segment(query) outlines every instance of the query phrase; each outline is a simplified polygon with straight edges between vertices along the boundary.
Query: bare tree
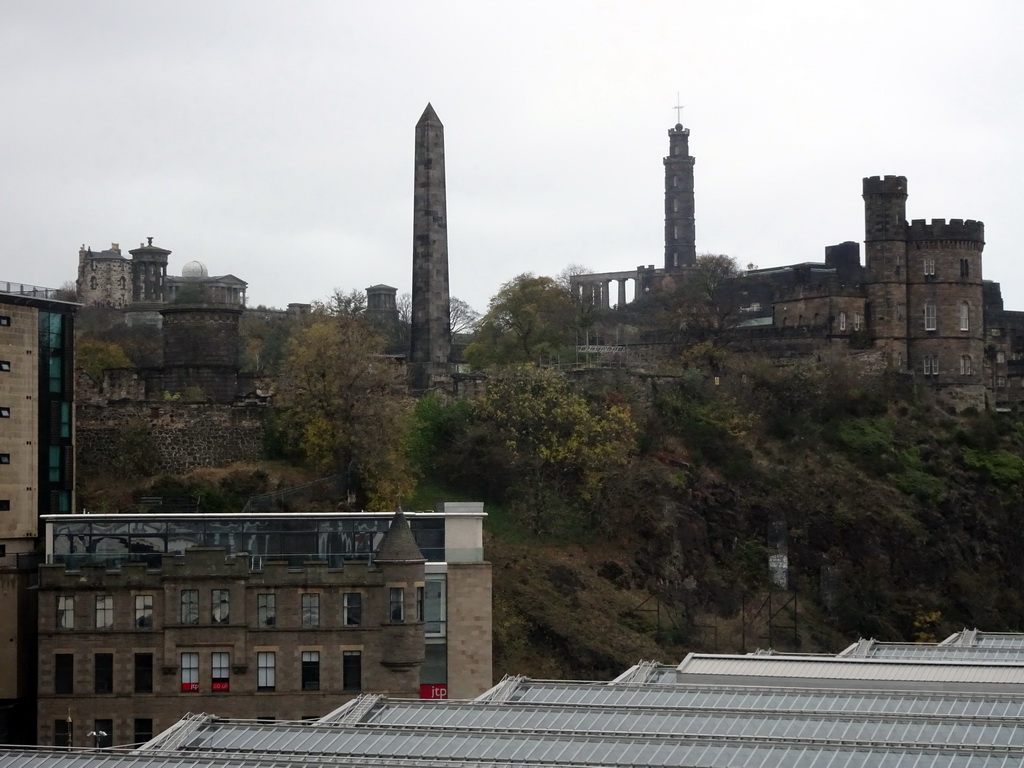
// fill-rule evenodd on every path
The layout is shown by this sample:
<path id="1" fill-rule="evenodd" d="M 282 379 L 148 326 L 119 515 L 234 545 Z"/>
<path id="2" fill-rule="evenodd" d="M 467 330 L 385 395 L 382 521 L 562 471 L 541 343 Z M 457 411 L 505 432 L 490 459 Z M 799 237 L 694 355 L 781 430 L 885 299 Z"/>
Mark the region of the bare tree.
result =
<path id="1" fill-rule="evenodd" d="M 741 275 L 742 271 L 734 258 L 723 254 L 699 254 L 695 266 L 688 272 L 680 294 L 681 303 L 677 305 L 676 313 L 683 336 L 695 341 L 702 341 L 720 336 L 735 327 L 738 317 L 738 306 L 735 295 L 735 281 Z"/>
<path id="2" fill-rule="evenodd" d="M 475 329 L 480 319 L 480 314 L 467 304 L 468 303 L 456 297 L 450 297 L 450 325 L 452 334 L 472 333 Z"/>
<path id="3" fill-rule="evenodd" d="M 586 266 L 578 263 L 570 263 L 557 275 L 556 282 L 567 292 L 571 291 L 573 279 L 581 275 L 592 274 L 593 270 Z"/>
<path id="4" fill-rule="evenodd" d="M 313 312 L 336 316 L 353 316 L 361 314 L 366 310 L 367 300 L 364 292 L 357 289 L 352 289 L 347 292 L 340 288 L 335 288 L 329 297 L 323 301 L 313 301 Z"/>
<path id="5" fill-rule="evenodd" d="M 398 296 L 396 300 L 396 305 L 399 323 L 410 324 L 412 317 L 412 298 L 410 292 L 405 292 Z"/>

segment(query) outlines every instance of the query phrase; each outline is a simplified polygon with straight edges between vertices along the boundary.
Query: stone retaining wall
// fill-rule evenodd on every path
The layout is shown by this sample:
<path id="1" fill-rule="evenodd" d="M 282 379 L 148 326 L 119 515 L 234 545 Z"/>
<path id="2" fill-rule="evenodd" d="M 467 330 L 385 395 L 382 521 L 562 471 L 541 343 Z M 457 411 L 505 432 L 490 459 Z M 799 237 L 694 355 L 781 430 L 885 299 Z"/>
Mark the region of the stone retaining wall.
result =
<path id="1" fill-rule="evenodd" d="M 123 455 L 127 450 L 139 453 L 161 472 L 180 474 L 199 467 L 226 465 L 237 461 L 262 459 L 264 455 L 265 425 L 268 409 L 262 406 L 238 406 L 207 404 L 168 403 L 154 404 L 141 403 L 83 404 L 77 407 L 76 441 L 78 446 L 78 472 L 86 472 L 123 466 Z"/>

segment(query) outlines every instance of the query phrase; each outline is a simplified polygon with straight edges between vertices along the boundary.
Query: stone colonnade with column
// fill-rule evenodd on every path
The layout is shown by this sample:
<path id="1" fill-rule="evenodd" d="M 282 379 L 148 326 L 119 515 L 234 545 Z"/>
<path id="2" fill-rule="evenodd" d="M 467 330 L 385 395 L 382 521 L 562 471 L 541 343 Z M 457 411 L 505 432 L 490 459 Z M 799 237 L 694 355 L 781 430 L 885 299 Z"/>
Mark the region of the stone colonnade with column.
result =
<path id="1" fill-rule="evenodd" d="M 622 308 L 651 290 L 650 274 L 656 271 L 652 265 L 646 267 L 641 265 L 634 271 L 611 272 L 573 275 L 570 281 L 570 290 L 574 299 L 601 309 Z M 633 293 L 627 300 L 627 286 L 629 281 L 633 281 Z"/>

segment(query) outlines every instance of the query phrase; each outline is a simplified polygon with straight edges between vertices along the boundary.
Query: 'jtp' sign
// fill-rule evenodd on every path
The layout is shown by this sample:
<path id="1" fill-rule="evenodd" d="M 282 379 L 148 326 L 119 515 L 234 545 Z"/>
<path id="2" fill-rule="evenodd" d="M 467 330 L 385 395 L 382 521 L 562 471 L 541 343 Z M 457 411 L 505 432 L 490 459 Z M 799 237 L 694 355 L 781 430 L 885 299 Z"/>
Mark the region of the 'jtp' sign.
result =
<path id="1" fill-rule="evenodd" d="M 419 699 L 447 699 L 447 684 L 421 684 Z"/>

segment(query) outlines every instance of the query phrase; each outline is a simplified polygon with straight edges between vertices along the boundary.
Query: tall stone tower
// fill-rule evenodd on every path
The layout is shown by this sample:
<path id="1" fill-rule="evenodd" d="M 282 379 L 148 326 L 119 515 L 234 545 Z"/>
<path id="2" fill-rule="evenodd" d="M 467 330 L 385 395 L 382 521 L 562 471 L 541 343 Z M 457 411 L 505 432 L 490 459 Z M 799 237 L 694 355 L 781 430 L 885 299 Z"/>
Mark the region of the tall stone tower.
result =
<path id="1" fill-rule="evenodd" d="M 410 362 L 413 385 L 417 388 L 427 388 L 433 378 L 447 373 L 451 346 L 444 146 L 443 126 L 429 102 L 415 128 L 414 247 L 413 252 L 412 309 Z"/>
<path id="2" fill-rule="evenodd" d="M 665 174 L 665 251 L 664 266 L 666 271 L 672 272 L 696 264 L 695 235 L 694 180 L 693 173 L 695 159 L 689 155 L 688 144 L 690 130 L 677 123 L 668 133 L 670 139 L 669 156 L 664 158 Z"/>
<path id="3" fill-rule="evenodd" d="M 171 251 L 152 245 L 153 238 L 149 237 L 146 244 L 140 244 L 139 248 L 129 251 L 132 257 L 133 281 L 133 302 L 152 302 L 163 303 L 165 299 L 166 274 L 169 255 Z"/>
<path id="4" fill-rule="evenodd" d="M 907 177 L 888 175 L 863 179 L 863 196 L 865 207 L 865 269 L 868 298 L 868 317 L 876 345 L 886 356 L 888 364 L 897 370 L 907 370 L 908 360 L 907 335 L 907 226 L 906 217 Z"/>
<path id="5" fill-rule="evenodd" d="M 864 178 L 866 276 L 869 321 L 876 348 L 883 350 L 891 368 L 921 376 L 926 383 L 946 390 L 949 398 L 957 398 L 959 407 L 984 407 L 984 353 L 982 254 L 984 245 L 984 224 L 973 220 L 906 220 L 907 179 L 901 175 Z"/>

